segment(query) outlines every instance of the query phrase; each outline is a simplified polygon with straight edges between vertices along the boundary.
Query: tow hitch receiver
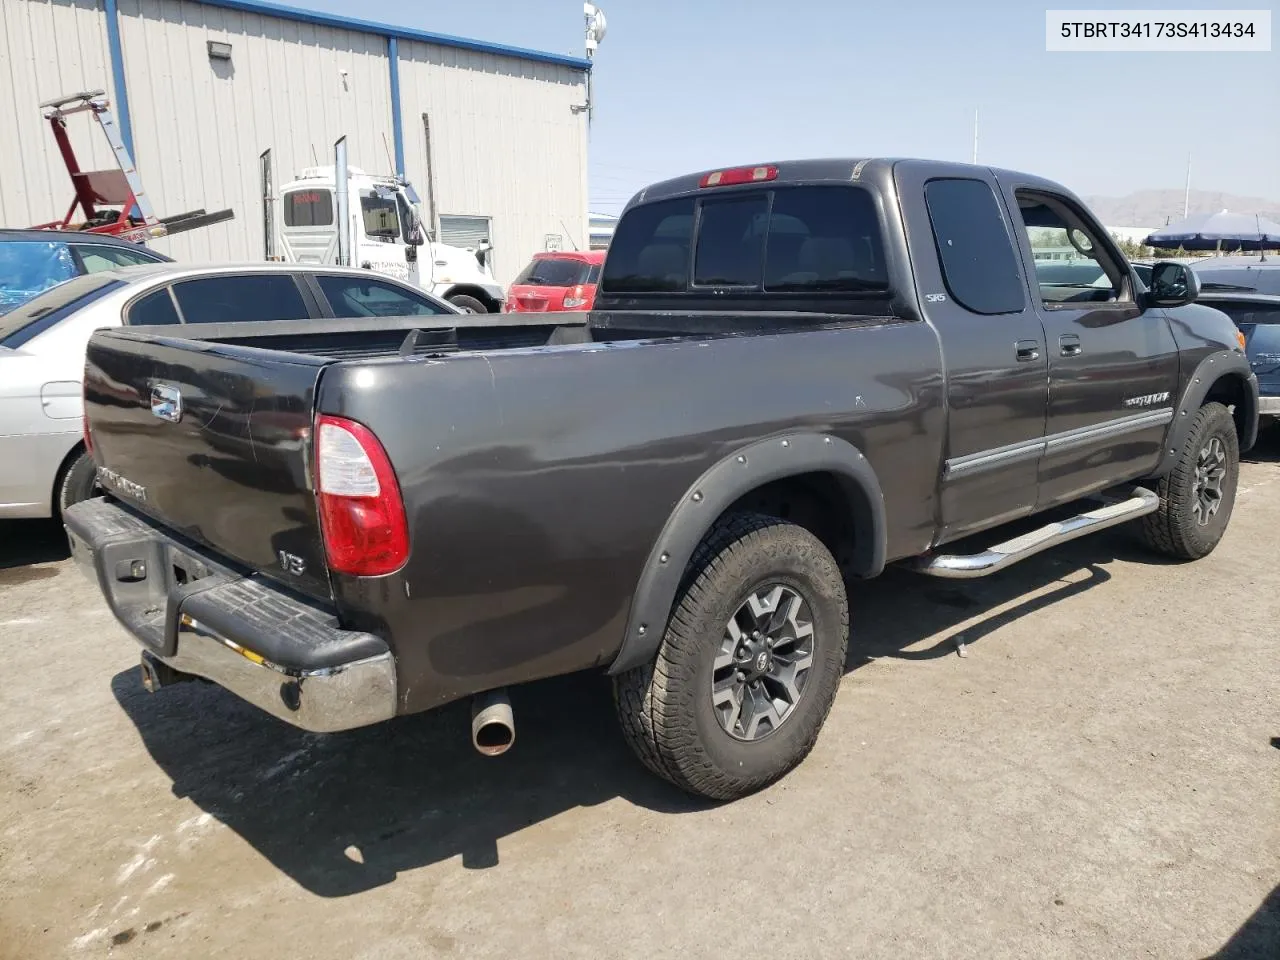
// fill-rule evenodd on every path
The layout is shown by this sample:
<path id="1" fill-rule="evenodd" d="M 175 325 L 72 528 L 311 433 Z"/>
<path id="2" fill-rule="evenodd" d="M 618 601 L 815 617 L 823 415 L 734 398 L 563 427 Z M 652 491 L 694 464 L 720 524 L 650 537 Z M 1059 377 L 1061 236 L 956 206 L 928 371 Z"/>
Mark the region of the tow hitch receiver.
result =
<path id="1" fill-rule="evenodd" d="M 194 675 L 177 671 L 161 660 L 149 653 L 144 651 L 141 655 L 141 660 L 140 664 L 143 687 L 150 693 L 155 693 L 160 689 L 174 684 L 198 680 Z"/>

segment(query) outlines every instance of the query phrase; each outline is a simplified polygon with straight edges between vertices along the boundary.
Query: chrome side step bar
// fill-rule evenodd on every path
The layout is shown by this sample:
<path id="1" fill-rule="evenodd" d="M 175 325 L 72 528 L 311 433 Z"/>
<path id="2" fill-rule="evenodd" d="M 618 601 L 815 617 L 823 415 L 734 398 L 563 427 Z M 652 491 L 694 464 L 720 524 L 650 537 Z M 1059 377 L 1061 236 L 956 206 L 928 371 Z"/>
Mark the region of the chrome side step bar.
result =
<path id="1" fill-rule="evenodd" d="M 1126 522 L 1156 511 L 1160 505 L 1160 498 L 1155 492 L 1136 486 L 1126 500 L 1109 503 L 1066 520 L 1053 522 L 1023 535 L 996 545 L 981 553 L 972 555 L 927 554 L 908 562 L 909 567 L 919 573 L 943 578 L 956 579 L 978 578 L 994 573 L 1049 548 L 1097 531 Z"/>

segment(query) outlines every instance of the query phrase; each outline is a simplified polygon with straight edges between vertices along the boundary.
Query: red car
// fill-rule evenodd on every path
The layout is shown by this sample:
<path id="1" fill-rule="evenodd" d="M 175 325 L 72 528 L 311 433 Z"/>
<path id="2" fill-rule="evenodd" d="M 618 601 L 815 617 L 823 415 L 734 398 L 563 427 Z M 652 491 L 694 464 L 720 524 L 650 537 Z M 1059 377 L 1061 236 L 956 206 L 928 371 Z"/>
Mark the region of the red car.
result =
<path id="1" fill-rule="evenodd" d="M 605 255 L 603 251 L 553 252 L 536 254 L 531 262 L 512 283 L 507 295 L 505 311 L 512 312 L 588 311 L 592 308 L 601 269 Z"/>

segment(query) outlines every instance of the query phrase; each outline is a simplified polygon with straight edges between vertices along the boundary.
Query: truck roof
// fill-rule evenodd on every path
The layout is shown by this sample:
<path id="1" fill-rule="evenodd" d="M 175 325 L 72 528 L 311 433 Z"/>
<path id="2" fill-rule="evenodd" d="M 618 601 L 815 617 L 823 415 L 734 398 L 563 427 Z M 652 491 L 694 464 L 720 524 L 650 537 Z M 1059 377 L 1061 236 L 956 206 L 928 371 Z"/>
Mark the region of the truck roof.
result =
<path id="1" fill-rule="evenodd" d="M 776 168 L 776 177 L 759 183 L 813 182 L 817 181 L 878 182 L 889 176 L 896 165 L 905 162 L 933 165 L 953 176 L 960 170 L 984 171 L 995 175 L 1015 178 L 1022 182 L 1062 188 L 1039 177 L 1001 168 L 956 162 L 902 157 L 848 157 L 773 161 L 745 164 L 732 164 L 688 174 L 655 183 L 639 191 L 627 204 L 628 209 L 635 204 L 700 192 L 708 188 L 701 187 L 703 178 L 716 172 L 763 167 Z"/>
<path id="2" fill-rule="evenodd" d="M 208 276 L 224 274 L 265 273 L 303 273 L 315 275 L 358 275 L 380 280 L 394 279 L 372 273 L 368 270 L 349 267 L 308 264 L 250 261 L 249 262 L 218 264 L 193 264 L 159 263 L 115 268 L 110 270 L 99 271 L 97 275 L 110 275 L 127 282 L 150 278 L 160 275 L 170 279 L 178 279 L 190 276 Z"/>

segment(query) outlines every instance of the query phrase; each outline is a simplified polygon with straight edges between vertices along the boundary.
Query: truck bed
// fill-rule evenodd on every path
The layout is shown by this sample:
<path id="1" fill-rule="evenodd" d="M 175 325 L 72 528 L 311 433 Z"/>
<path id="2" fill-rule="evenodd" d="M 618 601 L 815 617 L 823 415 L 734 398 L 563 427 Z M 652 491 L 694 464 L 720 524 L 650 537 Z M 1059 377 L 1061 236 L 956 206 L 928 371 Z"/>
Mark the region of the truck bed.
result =
<path id="1" fill-rule="evenodd" d="M 125 506 L 209 551 L 334 611 L 343 628 L 383 636 L 394 648 L 404 713 L 487 689 L 613 662 L 622 646 L 632 593 L 667 519 L 708 470 L 738 449 L 789 437 L 828 437 L 862 451 L 877 474 L 901 478 L 883 491 L 889 526 L 876 552 L 901 557 L 927 550 L 933 534 L 943 431 L 942 360 L 936 334 L 928 325 L 887 316 L 758 313 L 749 318 L 705 311 L 619 312 L 587 316 L 412 318 L 98 331 L 88 346 L 84 402 L 104 485 Z M 311 432 L 320 413 L 367 426 L 384 448 L 403 496 L 411 549 L 404 569 L 383 577 L 351 577 L 328 570 L 314 489 Z M 181 421 L 167 422 L 151 403 L 157 386 L 182 394 Z"/>

